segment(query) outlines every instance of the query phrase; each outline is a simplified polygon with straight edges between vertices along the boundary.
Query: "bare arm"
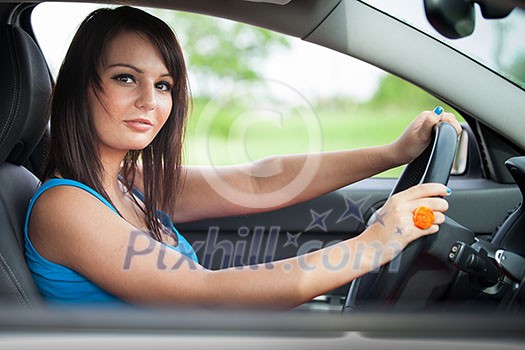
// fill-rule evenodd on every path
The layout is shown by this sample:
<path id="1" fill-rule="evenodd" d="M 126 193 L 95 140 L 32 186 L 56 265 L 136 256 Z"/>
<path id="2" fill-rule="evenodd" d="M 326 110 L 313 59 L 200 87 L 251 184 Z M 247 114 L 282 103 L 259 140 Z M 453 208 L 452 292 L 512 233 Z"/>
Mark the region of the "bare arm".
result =
<path id="1" fill-rule="evenodd" d="M 109 292 L 127 301 L 140 304 L 168 303 L 196 305 L 271 307 L 293 307 L 327 291 L 338 287 L 388 261 L 415 238 L 436 232 L 444 219 L 442 212 L 449 207 L 444 199 L 431 197 L 446 195 L 446 187 L 436 184 L 424 184 L 395 195 L 383 206 L 384 224 L 374 224 L 360 236 L 302 256 L 274 262 L 273 267 L 264 264 L 255 266 L 237 267 L 216 271 L 210 271 L 184 257 L 179 253 L 150 238 L 122 219 L 91 195 L 79 189 L 70 187 L 59 187 L 51 189 L 42 195 L 36 204 L 31 217 L 29 229 L 30 237 L 40 254 L 52 261 L 72 268 Z M 418 205 L 425 205 L 436 211 L 435 225 L 425 230 L 416 229 L 412 223 L 412 212 Z M 395 226 L 407 228 L 402 235 L 393 234 Z"/>
<path id="2" fill-rule="evenodd" d="M 214 167 L 187 167 L 184 186 L 181 194 L 176 200 L 175 221 L 184 222 L 213 217 L 248 214 L 272 210 L 303 202 L 399 165 L 409 162 L 419 155 L 429 143 L 432 128 L 437 122 L 444 121 L 452 123 L 459 133 L 461 129 L 455 117 L 449 113 L 438 115 L 428 111 L 422 113 L 408 126 L 403 134 L 393 143 L 388 145 L 354 150 L 308 154 L 270 157 L 253 163 L 236 166 Z"/>
<path id="3" fill-rule="evenodd" d="M 254 163 L 235 166 L 211 167 L 212 166 L 194 167 L 189 166 L 185 168 L 186 176 L 182 193 L 178 198 L 175 218 L 178 223 L 204 218 L 248 214 L 277 209 L 305 201 L 319 196 L 349 184 L 371 176 L 398 165 L 394 157 L 391 145 L 361 149 L 310 154 L 287 155 L 265 158 Z"/>

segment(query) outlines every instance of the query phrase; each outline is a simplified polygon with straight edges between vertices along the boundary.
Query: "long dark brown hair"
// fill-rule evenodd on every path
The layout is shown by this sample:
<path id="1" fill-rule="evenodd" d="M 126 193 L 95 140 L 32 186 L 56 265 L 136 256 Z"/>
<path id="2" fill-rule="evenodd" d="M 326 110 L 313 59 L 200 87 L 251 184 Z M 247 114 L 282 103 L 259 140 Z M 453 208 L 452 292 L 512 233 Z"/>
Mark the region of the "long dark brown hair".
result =
<path id="1" fill-rule="evenodd" d="M 132 190 L 137 172 L 138 160 L 143 163 L 144 205 L 144 212 L 146 216 L 146 225 L 156 239 L 161 240 L 162 227 L 157 218 L 157 211 L 161 210 L 173 216 L 176 195 L 181 186 L 181 176 L 182 148 L 186 121 L 189 105 L 189 92 L 187 74 L 182 51 L 173 31 L 161 20 L 139 9 L 125 6 L 112 9 L 98 9 L 91 13 L 81 24 L 71 44 L 60 69 L 51 102 L 51 139 L 48 160 L 42 175 L 42 180 L 52 177 L 58 173 L 64 178 L 76 180 L 92 188 L 111 202 L 101 183 L 103 169 L 97 147 L 98 139 L 87 101 L 87 91 L 90 86 L 96 93 L 101 91 L 100 79 L 97 70 L 112 39 L 122 32 L 132 31 L 145 36 L 160 52 L 167 68 L 175 83 L 171 92 L 173 105 L 170 115 L 165 124 L 151 143 L 142 150 L 131 150 L 126 154 L 120 174 L 128 191 Z"/>

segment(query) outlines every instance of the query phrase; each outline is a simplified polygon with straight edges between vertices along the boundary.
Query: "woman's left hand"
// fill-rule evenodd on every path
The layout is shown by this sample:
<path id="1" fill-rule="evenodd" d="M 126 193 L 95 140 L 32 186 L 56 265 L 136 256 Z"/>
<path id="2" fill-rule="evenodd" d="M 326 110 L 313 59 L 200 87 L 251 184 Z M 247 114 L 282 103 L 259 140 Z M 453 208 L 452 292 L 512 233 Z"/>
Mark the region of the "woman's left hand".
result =
<path id="1" fill-rule="evenodd" d="M 420 155 L 430 142 L 432 130 L 435 125 L 441 122 L 448 122 L 454 126 L 458 133 L 458 137 L 461 132 L 461 127 L 454 114 L 445 112 L 441 107 L 437 107 L 432 111 L 425 111 L 419 114 L 409 125 L 402 134 L 392 145 L 398 161 L 400 161 L 404 164 L 410 162 Z"/>

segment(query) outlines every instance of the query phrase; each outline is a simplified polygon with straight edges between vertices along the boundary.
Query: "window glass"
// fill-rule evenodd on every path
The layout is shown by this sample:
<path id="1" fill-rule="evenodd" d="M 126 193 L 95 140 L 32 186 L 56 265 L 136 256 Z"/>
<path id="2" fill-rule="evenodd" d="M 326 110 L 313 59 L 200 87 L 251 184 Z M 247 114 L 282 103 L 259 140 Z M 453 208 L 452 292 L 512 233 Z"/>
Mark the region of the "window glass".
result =
<path id="1" fill-rule="evenodd" d="M 491 69 L 525 90 L 525 41 L 523 37 L 525 30 L 525 9 L 516 8 L 506 17 L 502 19 L 484 19 L 478 4 L 474 4 L 475 10 L 475 29 L 471 35 L 458 39 L 447 39 L 436 31 L 429 23 L 426 17 L 423 1 L 417 0 L 363 0 L 371 5 L 400 19 L 445 43 L 457 49 L 471 58 Z"/>
<path id="2" fill-rule="evenodd" d="M 418 88 L 363 62 L 322 47 L 290 37 L 247 25 L 201 15 L 154 9 L 145 9 L 167 21 L 177 34 L 186 56 L 193 99 L 193 111 L 189 120 L 185 151 L 185 162 L 189 164 L 212 164 L 217 165 L 249 162 L 275 154 L 328 151 L 379 145 L 393 142 L 416 115 L 441 103 Z M 88 14 L 100 4 L 42 3 L 35 8 L 32 21 L 37 39 L 55 77 L 71 39 L 80 22 Z M 399 167 L 378 176 L 398 176 L 401 171 Z"/>

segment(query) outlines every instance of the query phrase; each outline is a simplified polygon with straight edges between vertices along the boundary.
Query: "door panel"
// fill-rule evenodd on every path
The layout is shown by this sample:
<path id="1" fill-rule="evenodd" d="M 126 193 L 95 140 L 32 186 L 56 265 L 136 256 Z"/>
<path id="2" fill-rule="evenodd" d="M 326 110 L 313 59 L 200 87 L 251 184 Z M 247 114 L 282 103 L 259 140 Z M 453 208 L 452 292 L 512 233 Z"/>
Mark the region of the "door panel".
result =
<path id="1" fill-rule="evenodd" d="M 383 204 L 395 183 L 395 179 L 378 179 L 367 179 L 308 202 L 272 212 L 246 216 L 205 220 L 179 225 L 179 229 L 194 246 L 202 264 L 212 269 L 217 269 L 234 266 L 264 263 L 299 255 L 324 247 L 334 242 L 354 237 L 365 229 L 365 224 L 372 212 Z M 448 199 L 450 206 L 447 215 L 481 235 L 489 235 L 500 225 L 508 214 L 521 200 L 520 192 L 515 185 L 502 185 L 488 180 L 467 178 L 451 178 L 449 185 L 453 192 Z M 311 310 L 339 311 L 349 286 L 343 286 L 302 306 Z"/>
<path id="2" fill-rule="evenodd" d="M 246 216 L 204 220 L 178 225 L 179 229 L 194 246 L 202 263 L 208 267 L 215 269 L 222 267 L 260 263 L 285 258 L 323 247 L 332 242 L 354 237 L 364 230 L 366 222 L 375 208 L 383 204 L 395 183 L 395 179 L 367 179 L 308 202 L 271 212 Z M 447 215 L 480 235 L 491 234 L 509 213 L 521 200 L 520 192 L 515 185 L 501 184 L 482 179 L 461 179 L 451 178 L 449 185 L 453 192 L 447 199 L 450 205 Z"/>

